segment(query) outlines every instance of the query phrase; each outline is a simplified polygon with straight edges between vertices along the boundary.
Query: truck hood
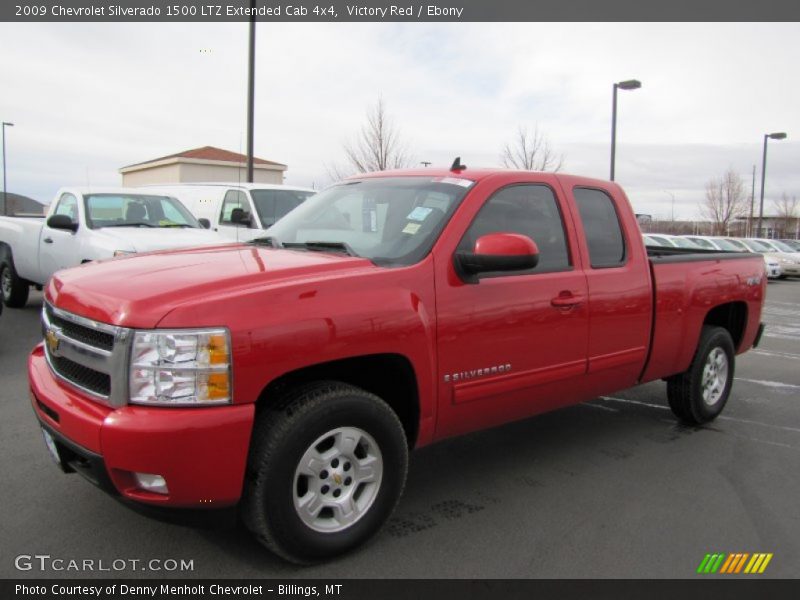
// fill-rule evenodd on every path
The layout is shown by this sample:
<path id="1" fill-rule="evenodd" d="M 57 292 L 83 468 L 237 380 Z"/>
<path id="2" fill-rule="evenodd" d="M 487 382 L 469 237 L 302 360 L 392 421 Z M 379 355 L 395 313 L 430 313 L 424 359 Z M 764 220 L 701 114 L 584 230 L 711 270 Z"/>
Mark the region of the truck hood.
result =
<path id="1" fill-rule="evenodd" d="M 241 244 L 158 252 L 91 263 L 57 272 L 47 284 L 46 298 L 61 309 L 98 321 L 126 327 L 153 328 L 167 314 L 176 307 L 187 303 L 200 302 L 205 298 L 242 291 L 258 286 L 264 287 L 339 276 L 358 270 L 377 270 L 376 266 L 366 259 L 322 252 L 283 250 Z"/>
<path id="2" fill-rule="evenodd" d="M 204 229 L 174 228 L 118 227 L 107 227 L 96 230 L 97 239 L 103 241 L 105 245 L 114 249 L 132 252 L 146 252 L 195 246 L 220 244 L 222 240 L 218 234 Z"/>

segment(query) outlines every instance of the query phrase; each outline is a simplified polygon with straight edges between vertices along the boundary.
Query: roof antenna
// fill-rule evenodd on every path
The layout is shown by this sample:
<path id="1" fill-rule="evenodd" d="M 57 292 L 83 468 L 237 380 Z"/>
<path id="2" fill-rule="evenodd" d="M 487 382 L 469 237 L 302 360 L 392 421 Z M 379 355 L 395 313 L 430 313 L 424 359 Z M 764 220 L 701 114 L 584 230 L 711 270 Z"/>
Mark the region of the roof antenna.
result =
<path id="1" fill-rule="evenodd" d="M 456 157 L 451 166 L 450 170 L 453 171 L 458 171 L 463 170 L 467 168 L 466 165 L 461 164 L 461 160 L 460 156 Z"/>

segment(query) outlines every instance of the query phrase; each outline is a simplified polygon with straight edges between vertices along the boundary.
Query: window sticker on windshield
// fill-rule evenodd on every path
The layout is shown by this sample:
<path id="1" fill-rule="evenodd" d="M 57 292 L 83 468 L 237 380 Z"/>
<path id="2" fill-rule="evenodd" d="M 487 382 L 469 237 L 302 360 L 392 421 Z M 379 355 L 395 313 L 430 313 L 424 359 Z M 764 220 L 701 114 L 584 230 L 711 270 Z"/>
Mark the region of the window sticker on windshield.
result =
<path id="1" fill-rule="evenodd" d="M 437 178 L 433 180 L 435 182 L 461 186 L 467 188 L 471 187 L 475 183 L 472 181 L 467 179 L 450 177 L 444 177 L 442 178 Z"/>
<path id="2" fill-rule="evenodd" d="M 420 229 L 421 225 L 420 223 L 408 223 L 402 231 L 403 233 L 412 234 L 416 234 L 419 229 Z"/>
<path id="3" fill-rule="evenodd" d="M 408 220 L 419 221 L 424 221 L 427 217 L 432 211 L 432 208 L 424 207 L 420 206 L 413 209 L 412 211 L 407 217 Z"/>

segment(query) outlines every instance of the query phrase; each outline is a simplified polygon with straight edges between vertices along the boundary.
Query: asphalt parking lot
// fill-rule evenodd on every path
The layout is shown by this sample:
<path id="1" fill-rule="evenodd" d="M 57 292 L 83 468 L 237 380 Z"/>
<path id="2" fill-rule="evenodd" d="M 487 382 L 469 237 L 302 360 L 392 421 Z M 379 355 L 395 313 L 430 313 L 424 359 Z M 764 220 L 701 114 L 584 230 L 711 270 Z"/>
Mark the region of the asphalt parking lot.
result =
<path id="1" fill-rule="evenodd" d="M 41 294 L 33 294 L 25 310 L 6 309 L 0 317 L 0 473 L 1 544 L 0 577 L 125 577 L 418 578 L 680 578 L 693 577 L 706 552 L 766 552 L 775 554 L 763 577 L 798 577 L 800 567 L 800 279 L 770 283 L 764 319 L 768 326 L 760 348 L 738 358 L 734 391 L 722 417 L 706 428 L 678 426 L 667 407 L 664 383 L 657 382 L 529 420 L 433 445 L 413 454 L 406 492 L 392 521 L 374 541 L 353 554 L 321 566 L 300 568 L 284 563 L 259 546 L 245 531 L 220 518 L 198 519 L 196 515 L 167 520 L 141 515 L 74 475 L 61 475 L 48 455 L 28 400 L 25 357 L 40 336 Z M 192 559 L 193 570 L 185 573 L 128 569 L 121 572 L 17 571 L 14 558 L 21 554 L 80 560 Z"/>

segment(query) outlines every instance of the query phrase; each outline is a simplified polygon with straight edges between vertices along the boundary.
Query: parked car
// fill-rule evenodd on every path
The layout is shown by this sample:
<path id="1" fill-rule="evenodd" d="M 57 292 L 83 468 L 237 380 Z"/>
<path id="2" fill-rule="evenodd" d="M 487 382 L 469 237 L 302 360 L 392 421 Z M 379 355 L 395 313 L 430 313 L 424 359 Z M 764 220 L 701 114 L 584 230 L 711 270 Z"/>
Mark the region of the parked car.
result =
<path id="1" fill-rule="evenodd" d="M 775 251 L 792 255 L 796 258 L 800 257 L 800 251 L 795 249 L 794 247 L 779 240 L 759 238 L 754 238 L 759 242 L 769 247 Z"/>
<path id="2" fill-rule="evenodd" d="M 70 187 L 59 190 L 45 217 L 0 217 L 0 283 L 4 305 L 15 308 L 25 306 L 31 285 L 43 285 L 56 271 L 95 260 L 133 253 L 164 249 L 217 244 L 222 242 L 218 235 L 203 229 L 198 222 L 180 202 L 173 198 L 132 188 L 94 188 Z"/>
<path id="3" fill-rule="evenodd" d="M 35 347 L 29 359 L 30 398 L 50 452 L 66 471 L 76 470 L 107 490 L 135 502 L 163 507 L 223 507 L 237 504 L 244 523 L 265 546 L 291 561 L 311 562 L 333 557 L 366 541 L 388 520 L 405 485 L 409 449 L 577 403 L 645 382 L 666 379 L 668 404 L 679 420 L 698 425 L 719 416 L 732 392 L 735 356 L 758 344 L 766 283 L 761 256 L 734 252 L 694 254 L 674 248 L 645 248 L 635 216 L 622 189 L 615 183 L 561 174 L 465 169 L 456 162 L 452 170 L 424 169 L 363 175 L 333 186 L 306 201 L 269 230 L 269 237 L 216 249 L 157 253 L 57 272 L 46 287 L 43 316 L 46 342 Z M 465 465 L 453 464 L 453 477 Z"/>
<path id="4" fill-rule="evenodd" d="M 724 238 L 709 236 L 684 236 L 699 246 L 707 250 L 728 251 L 738 252 L 743 251 L 738 247 Z M 779 278 L 782 273 L 779 261 L 771 256 L 763 255 L 766 271 L 768 278 L 775 279 Z"/>
<path id="5" fill-rule="evenodd" d="M 698 247 L 709 250 L 728 251 L 740 251 L 738 248 L 726 241 L 723 238 L 711 236 L 685 235 L 684 238 L 687 239 L 693 243 Z"/>
<path id="6" fill-rule="evenodd" d="M 253 183 L 236 184 L 230 183 L 187 183 L 179 184 L 144 186 L 144 189 L 175 196 L 205 225 L 226 239 L 234 241 L 247 241 L 264 235 L 263 231 L 315 194 L 315 190 L 309 188 Z"/>
<path id="7" fill-rule="evenodd" d="M 742 251 L 751 252 L 756 252 L 772 258 L 778 261 L 781 267 L 781 273 L 780 278 L 784 279 L 788 276 L 800 276 L 800 259 L 790 253 L 778 252 L 771 246 L 753 238 L 725 238 L 736 246 L 740 247 Z"/>
<path id="8" fill-rule="evenodd" d="M 800 240 L 787 239 L 783 239 L 779 241 L 781 241 L 785 244 L 792 248 L 795 252 L 800 252 Z"/>
<path id="9" fill-rule="evenodd" d="M 683 237 L 669 234 L 647 234 L 647 237 L 665 247 L 671 247 L 691 249 L 702 249 L 702 247 Z"/>
<path id="10" fill-rule="evenodd" d="M 644 241 L 646 246 L 659 247 L 673 247 L 667 240 L 659 239 L 658 240 L 658 236 L 654 236 L 649 234 L 643 234 L 642 237 Z"/>

